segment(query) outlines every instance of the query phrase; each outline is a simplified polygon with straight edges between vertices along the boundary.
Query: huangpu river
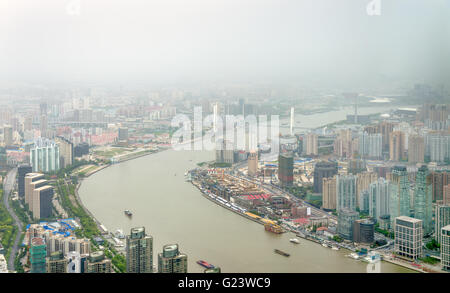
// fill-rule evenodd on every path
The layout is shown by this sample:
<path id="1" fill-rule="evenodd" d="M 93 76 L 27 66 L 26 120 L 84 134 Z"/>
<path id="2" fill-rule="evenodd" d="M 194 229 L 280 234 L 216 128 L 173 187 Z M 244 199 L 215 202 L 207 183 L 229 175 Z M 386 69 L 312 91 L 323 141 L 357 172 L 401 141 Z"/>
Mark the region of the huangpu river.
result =
<path id="1" fill-rule="evenodd" d="M 335 272 L 339 273 L 352 272 L 357 273 L 366 272 L 366 264 L 346 257 L 350 252 L 343 249 L 335 251 L 312 242 L 301 239 L 297 246 L 288 240 L 296 236 L 292 233 L 276 234 L 265 231 L 263 226 L 219 206 L 202 196 L 199 190 L 185 180 L 184 174 L 189 170 L 197 167 L 197 163 L 215 159 L 212 151 L 180 151 L 168 150 L 114 165 L 94 174 L 82 182 L 79 192 L 82 203 L 111 233 L 121 228 L 127 235 L 132 227 L 144 226 L 147 233 L 153 236 L 154 264 L 157 264 L 157 254 L 161 252 L 163 245 L 177 243 L 181 252 L 188 254 L 188 272 L 203 272 L 204 268 L 196 264 L 196 260 L 204 260 L 221 268 L 223 272 L 286 272 L 290 273 L 303 272 Z M 303 116 L 297 114 L 296 119 L 306 119 L 308 127 L 316 127 L 345 118 L 347 112 L 332 113 Z M 405 268 L 384 262 L 381 266 L 381 272 L 412 272 Z M 360 109 L 363 114 L 378 113 L 380 108 Z M 285 257 L 273 252 L 275 248 L 289 253 L 291 257 Z M 125 208 L 130 210 L 134 213 L 131 219 L 124 215 Z"/>

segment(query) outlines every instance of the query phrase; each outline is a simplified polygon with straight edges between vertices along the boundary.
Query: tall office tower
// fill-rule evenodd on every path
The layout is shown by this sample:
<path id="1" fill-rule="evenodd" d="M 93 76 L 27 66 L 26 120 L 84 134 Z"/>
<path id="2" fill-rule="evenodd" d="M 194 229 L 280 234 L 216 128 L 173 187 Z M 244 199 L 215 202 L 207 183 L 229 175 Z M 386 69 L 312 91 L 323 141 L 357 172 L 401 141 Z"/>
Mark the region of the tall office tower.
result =
<path id="1" fill-rule="evenodd" d="M 104 252 L 102 251 L 95 251 L 90 254 L 88 259 L 87 266 L 87 273 L 112 273 L 112 267 L 111 260 L 105 257 Z"/>
<path id="2" fill-rule="evenodd" d="M 414 191 L 414 218 L 422 220 L 423 224 L 423 230 L 425 236 L 431 233 L 433 228 L 432 225 L 432 191 L 431 176 L 429 176 L 429 172 L 427 167 L 424 165 L 418 169 L 416 176 L 416 183 Z"/>
<path id="3" fill-rule="evenodd" d="M 48 140 L 42 139 L 36 140 L 36 142 L 34 147 L 30 150 L 30 162 L 33 168 L 33 172 L 47 172 L 58 171 L 60 168 L 60 159 L 59 146 L 55 142 Z"/>
<path id="4" fill-rule="evenodd" d="M 409 217 L 411 213 L 410 208 L 411 205 L 410 200 L 410 186 L 406 167 L 402 166 L 395 166 L 392 171 L 390 181 L 391 181 L 390 188 L 390 200 L 389 209 L 391 221 L 391 227 L 395 219 L 400 216 L 407 216 Z"/>
<path id="5" fill-rule="evenodd" d="M 424 162 L 425 150 L 425 142 L 423 137 L 418 135 L 410 135 L 408 139 L 408 162 L 411 163 L 422 163 Z"/>
<path id="6" fill-rule="evenodd" d="M 67 272 L 67 268 L 68 260 L 66 259 L 61 251 L 56 251 L 58 252 L 53 252 L 46 260 L 46 272 L 49 273 L 65 273 Z"/>
<path id="7" fill-rule="evenodd" d="M 336 210 L 338 214 L 344 209 L 348 209 L 354 211 L 356 210 L 357 204 L 356 206 L 357 201 L 356 188 L 357 176 L 353 175 L 336 175 L 336 184 L 337 206 Z"/>
<path id="8" fill-rule="evenodd" d="M 441 243 L 440 249 L 441 253 L 441 265 L 442 269 L 446 271 L 450 271 L 450 225 L 447 225 L 441 229 L 441 239 L 440 243 Z"/>
<path id="9" fill-rule="evenodd" d="M 383 216 L 389 215 L 389 210 L 390 188 L 390 182 L 385 179 L 381 177 L 377 181 L 373 182 L 369 185 L 369 215 L 373 218 L 378 221 Z"/>
<path id="10" fill-rule="evenodd" d="M 127 235 L 126 240 L 126 257 L 127 273 L 153 273 L 153 240 L 152 236 L 146 234 L 144 227 L 131 228 L 130 235 Z"/>
<path id="11" fill-rule="evenodd" d="M 290 118 L 290 135 L 293 136 L 294 134 L 294 130 L 293 132 L 295 121 L 295 112 L 294 114 L 295 110 L 294 107 L 291 107 Z"/>
<path id="12" fill-rule="evenodd" d="M 332 177 L 337 174 L 338 174 L 338 166 L 336 162 L 323 161 L 317 162 L 314 167 L 314 182 L 313 189 L 314 193 L 322 193 L 323 189 L 323 178 L 328 178 Z"/>
<path id="13" fill-rule="evenodd" d="M 49 185 L 44 186 L 40 187 L 33 190 L 32 209 L 32 214 L 35 219 L 44 219 L 52 217 L 52 201 L 54 193 L 53 187 Z"/>
<path id="14" fill-rule="evenodd" d="M 337 232 L 339 236 L 347 240 L 352 240 L 353 238 L 353 225 L 355 221 L 359 219 L 359 214 L 355 211 L 348 209 L 344 208 L 339 212 L 338 217 L 338 221 Z"/>
<path id="15" fill-rule="evenodd" d="M 18 193 L 19 197 L 23 199 L 25 196 L 25 175 L 32 172 L 32 167 L 29 165 L 20 165 L 18 168 Z"/>
<path id="16" fill-rule="evenodd" d="M 370 244 L 374 242 L 374 229 L 375 225 L 374 222 L 368 219 L 359 219 L 354 221 L 353 228 L 353 242 L 360 243 Z"/>
<path id="17" fill-rule="evenodd" d="M 435 211 L 435 240 L 440 243 L 441 239 L 441 229 L 445 226 L 450 225 L 450 206 L 448 205 L 437 205 Z"/>
<path id="18" fill-rule="evenodd" d="M 306 137 L 306 155 L 318 155 L 318 135 L 313 133 L 309 133 Z"/>
<path id="19" fill-rule="evenodd" d="M 433 201 L 439 201 L 443 200 L 444 188 L 444 186 L 450 184 L 450 172 L 444 171 L 432 171 L 431 174 L 432 185 Z"/>
<path id="20" fill-rule="evenodd" d="M 443 204 L 446 205 L 450 205 L 450 184 L 448 184 L 443 187 Z"/>
<path id="21" fill-rule="evenodd" d="M 217 142 L 216 147 L 216 154 L 215 159 L 216 163 L 226 163 L 233 164 L 234 162 L 234 148 L 233 144 L 229 141 L 221 139 Z"/>
<path id="22" fill-rule="evenodd" d="M 38 173 L 27 173 L 25 176 L 24 180 L 25 198 L 25 203 L 29 205 L 29 209 L 31 210 L 32 206 L 31 201 L 32 203 L 32 198 L 33 192 L 35 185 L 32 185 L 32 183 L 40 181 L 39 182 L 38 187 L 43 186 L 47 182 L 44 178 L 44 174 Z"/>
<path id="23" fill-rule="evenodd" d="M 60 159 L 60 166 L 61 168 L 65 168 L 73 164 L 73 143 L 63 137 L 58 136 L 58 137 L 54 138 L 59 147 Z"/>
<path id="24" fill-rule="evenodd" d="M 31 239 L 30 254 L 31 269 L 30 273 L 45 273 L 46 271 L 46 246 L 45 242 L 43 238 L 36 237 Z"/>
<path id="25" fill-rule="evenodd" d="M 336 179 L 335 177 L 331 177 L 329 178 L 323 178 L 323 189 L 322 204 L 323 209 L 334 210 L 336 209 Z"/>
<path id="26" fill-rule="evenodd" d="M 405 136 L 403 132 L 399 131 L 395 131 L 393 132 L 392 132 L 390 137 L 389 148 L 390 160 L 393 161 L 399 161 L 404 160 L 406 159 L 405 152 Z"/>
<path id="27" fill-rule="evenodd" d="M 4 142 L 6 147 L 14 145 L 13 144 L 13 128 L 11 126 L 7 125 L 8 126 L 5 126 L 3 131 L 4 135 Z"/>
<path id="28" fill-rule="evenodd" d="M 248 175 L 251 176 L 256 176 L 258 169 L 258 153 L 255 151 L 251 151 L 248 158 Z"/>
<path id="29" fill-rule="evenodd" d="M 44 102 L 40 103 L 39 108 L 40 106 L 40 115 L 47 115 L 48 111 L 47 102 Z"/>
<path id="30" fill-rule="evenodd" d="M 359 134 L 359 153 L 361 157 L 365 158 L 378 159 L 382 158 L 382 135 L 378 133 L 372 134 L 366 133 L 368 132 L 364 132 Z"/>
<path id="31" fill-rule="evenodd" d="M 279 154 L 278 159 L 278 178 L 282 187 L 291 186 L 292 186 L 293 182 L 293 160 L 294 162 L 293 155 L 290 153 L 282 153 L 284 154 Z"/>
<path id="32" fill-rule="evenodd" d="M 403 258 L 410 260 L 416 260 L 422 257 L 422 246 L 423 232 L 422 221 L 417 219 L 406 216 L 400 216 L 395 218 L 394 222 L 395 242 L 395 246 L 394 250 L 397 255 Z"/>
<path id="33" fill-rule="evenodd" d="M 347 174 L 351 174 L 355 175 L 362 172 L 366 171 L 367 169 L 365 161 L 358 159 L 353 159 L 348 162 L 347 170 Z"/>
<path id="34" fill-rule="evenodd" d="M 179 252 L 178 244 L 163 245 L 163 252 L 158 254 L 158 273 L 187 273 L 187 268 L 188 264 L 187 259 L 187 255 Z"/>
<path id="35" fill-rule="evenodd" d="M 377 174 L 373 172 L 369 172 L 365 171 L 367 172 L 362 172 L 357 174 L 357 185 L 356 189 L 357 201 L 356 205 L 361 209 L 359 210 L 364 210 L 362 207 L 363 202 L 361 199 L 361 193 L 368 190 L 369 186 L 372 182 L 375 182 L 378 178 Z"/>

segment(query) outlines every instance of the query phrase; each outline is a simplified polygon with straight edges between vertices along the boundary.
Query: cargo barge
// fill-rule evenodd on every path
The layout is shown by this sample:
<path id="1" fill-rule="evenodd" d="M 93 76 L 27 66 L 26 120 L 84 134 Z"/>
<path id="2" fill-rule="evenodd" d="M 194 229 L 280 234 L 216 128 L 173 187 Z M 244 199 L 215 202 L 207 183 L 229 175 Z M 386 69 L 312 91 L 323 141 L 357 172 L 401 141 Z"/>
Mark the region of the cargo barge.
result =
<path id="1" fill-rule="evenodd" d="M 274 249 L 274 252 L 278 254 L 282 255 L 286 257 L 288 257 L 291 255 L 287 253 L 277 249 Z"/>

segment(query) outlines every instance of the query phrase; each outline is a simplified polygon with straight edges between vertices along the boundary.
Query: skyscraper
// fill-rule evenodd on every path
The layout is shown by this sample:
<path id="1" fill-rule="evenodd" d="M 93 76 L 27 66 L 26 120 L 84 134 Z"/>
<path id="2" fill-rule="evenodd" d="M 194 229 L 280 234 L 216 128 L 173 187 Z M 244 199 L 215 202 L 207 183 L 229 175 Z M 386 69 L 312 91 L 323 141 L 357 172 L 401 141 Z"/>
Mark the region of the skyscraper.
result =
<path id="1" fill-rule="evenodd" d="M 369 186 L 369 215 L 377 220 L 384 216 L 389 215 L 390 182 L 383 178 L 378 178 L 378 181 L 372 182 Z"/>
<path id="2" fill-rule="evenodd" d="M 339 212 L 338 216 L 338 220 L 337 233 L 343 238 L 347 240 L 352 240 L 353 238 L 353 225 L 356 220 L 359 219 L 359 214 L 355 211 L 345 208 Z"/>
<path id="3" fill-rule="evenodd" d="M 73 164 L 73 143 L 63 137 L 56 137 L 55 140 L 59 147 L 60 159 L 60 166 L 61 168 L 65 168 L 68 166 Z"/>
<path id="4" fill-rule="evenodd" d="M 441 242 L 441 249 L 440 247 L 441 253 L 441 266 L 443 270 L 449 271 L 450 269 L 450 225 L 447 225 L 441 229 L 441 239 L 440 244 Z"/>
<path id="5" fill-rule="evenodd" d="M 338 168 L 337 163 L 333 162 L 325 161 L 321 161 L 317 163 L 316 164 L 314 168 L 314 180 L 313 191 L 316 193 L 322 193 L 323 189 L 323 178 L 327 178 L 332 177 L 338 173 Z"/>
<path id="6" fill-rule="evenodd" d="M 357 178 L 355 175 L 336 175 L 336 186 L 337 204 L 337 208 L 338 215 L 342 209 L 347 209 L 355 211 L 357 206 L 356 190 L 356 186 Z"/>
<path id="7" fill-rule="evenodd" d="M 47 172 L 56 171 L 60 169 L 60 159 L 59 146 L 55 142 L 48 140 L 40 139 L 35 142 L 35 146 L 30 150 L 30 162 L 32 166 L 34 172 Z"/>
<path id="8" fill-rule="evenodd" d="M 13 144 L 13 128 L 11 126 L 7 125 L 8 126 L 5 126 L 3 131 L 4 133 L 4 139 L 5 147 L 12 146 Z"/>
<path id="9" fill-rule="evenodd" d="M 258 153 L 255 151 L 251 151 L 248 158 L 248 175 L 251 176 L 256 176 L 258 168 Z"/>
<path id="10" fill-rule="evenodd" d="M 424 165 L 419 168 L 419 169 L 416 175 L 416 183 L 414 191 L 414 218 L 422 220 L 423 224 L 423 231 L 425 235 L 431 233 L 433 228 L 432 225 L 432 189 L 431 178 L 427 167 Z"/>
<path id="11" fill-rule="evenodd" d="M 127 273 L 149 273 L 153 272 L 153 240 L 152 236 L 145 234 L 145 227 L 138 227 L 136 228 L 132 228 L 130 234 L 126 238 L 126 257 Z"/>
<path id="12" fill-rule="evenodd" d="M 394 219 L 395 243 L 394 249 L 396 254 L 401 257 L 410 260 L 416 260 L 422 257 L 422 244 L 423 234 L 422 221 L 417 219 L 406 216 L 401 216 Z"/>
<path id="13" fill-rule="evenodd" d="M 32 214 L 35 219 L 41 219 L 50 218 L 52 214 L 52 201 L 54 193 L 53 187 L 49 185 L 45 185 L 40 187 L 33 190 L 32 201 Z"/>
<path id="14" fill-rule="evenodd" d="M 390 202 L 389 209 L 391 221 L 391 226 L 393 226 L 393 222 L 397 217 L 402 216 L 407 216 L 409 217 L 411 213 L 410 208 L 410 186 L 406 167 L 402 166 L 397 166 L 393 168 L 391 175 L 390 194 Z"/>
<path id="15" fill-rule="evenodd" d="M 90 254 L 89 257 L 87 264 L 87 273 L 111 273 L 112 271 L 112 267 L 111 260 L 105 257 L 104 252 L 102 251 L 95 251 Z"/>
<path id="16" fill-rule="evenodd" d="M 336 179 L 335 177 L 331 177 L 329 178 L 323 178 L 323 189 L 322 204 L 323 209 L 334 210 L 336 209 Z"/>
<path id="17" fill-rule="evenodd" d="M 441 239 L 441 229 L 445 226 L 450 225 L 450 206 L 448 205 L 438 205 L 436 206 L 435 215 L 435 240 L 440 243 Z"/>
<path id="18" fill-rule="evenodd" d="M 46 245 L 44 240 L 45 239 L 36 237 L 31 239 L 30 253 L 31 273 L 45 273 L 46 271 Z"/>
<path id="19" fill-rule="evenodd" d="M 370 134 L 366 132 L 364 132 L 359 134 L 359 153 L 361 157 L 366 158 L 378 159 L 382 158 L 382 135 L 379 133 Z"/>
<path id="20" fill-rule="evenodd" d="M 431 173 L 432 191 L 433 197 L 433 201 L 439 201 L 445 199 L 443 198 L 444 192 L 444 186 L 450 184 L 450 172 L 444 171 L 434 171 L 432 172 Z"/>
<path id="21" fill-rule="evenodd" d="M 422 136 L 416 135 L 410 135 L 408 138 L 408 162 L 411 163 L 422 163 L 424 162 L 425 150 L 425 144 L 424 139 Z"/>
<path id="22" fill-rule="evenodd" d="M 49 273 L 66 273 L 67 271 L 67 266 L 68 260 L 66 259 L 61 251 L 59 251 L 51 253 L 50 257 L 47 257 L 46 262 L 46 272 Z"/>
<path id="23" fill-rule="evenodd" d="M 187 255 L 179 252 L 178 244 L 163 245 L 163 252 L 158 254 L 158 273 L 187 273 Z"/>
<path id="24" fill-rule="evenodd" d="M 404 160 L 406 159 L 405 152 L 405 136 L 403 132 L 399 131 L 395 131 L 391 133 L 389 143 L 389 148 L 390 160 L 393 161 L 399 161 Z"/>
<path id="25" fill-rule="evenodd" d="M 357 177 L 357 186 L 356 190 L 357 200 L 357 206 L 361 209 L 359 210 L 363 210 L 362 206 L 363 202 L 361 199 L 361 193 L 367 190 L 368 190 L 369 186 L 372 182 L 376 181 L 378 177 L 376 173 L 372 172 L 361 172 L 356 175 Z"/>
<path id="26" fill-rule="evenodd" d="M 18 168 L 18 193 L 19 197 L 23 199 L 25 196 L 25 175 L 32 172 L 32 167 L 29 165 L 20 165 Z"/>
<path id="27" fill-rule="evenodd" d="M 25 190 L 25 203 L 28 204 L 30 211 L 32 208 L 32 197 L 34 188 L 37 187 L 43 186 L 48 182 L 44 179 L 44 175 L 40 173 L 27 173 L 25 176 L 24 180 Z M 38 185 L 34 184 L 32 183 L 37 183 Z"/>
<path id="28" fill-rule="evenodd" d="M 354 221 L 353 226 L 353 242 L 370 244 L 374 242 L 374 222 L 370 220 L 366 219 L 358 219 Z"/>
<path id="29" fill-rule="evenodd" d="M 293 183 L 293 155 L 290 153 L 283 153 L 285 154 L 280 154 L 278 157 L 278 178 L 282 187 L 291 186 Z"/>
<path id="30" fill-rule="evenodd" d="M 309 133 L 306 137 L 306 155 L 318 155 L 318 135 L 313 133 Z"/>

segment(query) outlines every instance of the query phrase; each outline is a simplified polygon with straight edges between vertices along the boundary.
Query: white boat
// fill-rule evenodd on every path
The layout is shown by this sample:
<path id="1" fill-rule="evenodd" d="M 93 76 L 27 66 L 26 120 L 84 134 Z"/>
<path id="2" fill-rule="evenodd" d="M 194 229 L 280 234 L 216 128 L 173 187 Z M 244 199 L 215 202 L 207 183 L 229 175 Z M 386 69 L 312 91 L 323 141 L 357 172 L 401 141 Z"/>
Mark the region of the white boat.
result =
<path id="1" fill-rule="evenodd" d="M 115 234 L 114 234 L 116 238 L 123 239 L 125 238 L 125 236 L 122 230 L 121 229 L 117 229 L 119 230 L 116 230 Z"/>
<path id="2" fill-rule="evenodd" d="M 329 246 L 325 243 L 322 243 L 323 248 L 324 247 L 328 247 Z"/>
<path id="3" fill-rule="evenodd" d="M 358 260 L 359 258 L 358 254 L 354 253 L 351 253 L 349 256 L 350 258 L 354 258 L 352 259 Z"/>
<path id="4" fill-rule="evenodd" d="M 332 246 L 332 250 L 336 250 L 336 251 L 340 249 L 340 248 L 336 246 Z"/>
<path id="5" fill-rule="evenodd" d="M 296 244 L 300 244 L 300 242 L 297 238 L 293 238 L 289 240 L 291 242 Z"/>

